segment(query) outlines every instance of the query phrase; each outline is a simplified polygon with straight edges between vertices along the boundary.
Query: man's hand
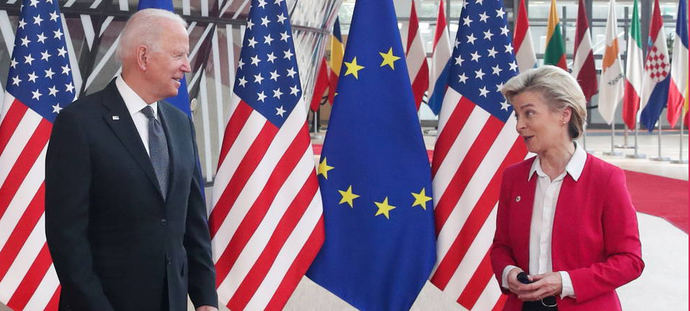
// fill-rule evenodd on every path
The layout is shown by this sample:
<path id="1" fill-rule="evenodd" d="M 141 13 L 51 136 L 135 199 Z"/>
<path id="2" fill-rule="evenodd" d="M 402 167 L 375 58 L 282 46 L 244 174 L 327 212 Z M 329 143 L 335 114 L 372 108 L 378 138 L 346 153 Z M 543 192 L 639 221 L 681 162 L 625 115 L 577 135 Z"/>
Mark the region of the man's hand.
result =
<path id="1" fill-rule="evenodd" d="M 196 311 L 218 311 L 218 309 L 217 308 L 212 306 L 204 305 L 205 306 L 201 306 L 197 308 L 196 307 Z"/>
<path id="2" fill-rule="evenodd" d="M 527 284 L 520 288 L 520 292 L 517 292 L 510 290 L 517 294 L 519 299 L 523 301 L 533 301 L 542 299 L 549 296 L 557 296 L 561 294 L 562 290 L 562 281 L 560 273 L 555 272 L 529 276 L 533 283 Z M 509 280 L 516 279 L 517 272 L 513 278 L 509 278 Z M 509 272 L 510 277 L 513 271 Z"/>

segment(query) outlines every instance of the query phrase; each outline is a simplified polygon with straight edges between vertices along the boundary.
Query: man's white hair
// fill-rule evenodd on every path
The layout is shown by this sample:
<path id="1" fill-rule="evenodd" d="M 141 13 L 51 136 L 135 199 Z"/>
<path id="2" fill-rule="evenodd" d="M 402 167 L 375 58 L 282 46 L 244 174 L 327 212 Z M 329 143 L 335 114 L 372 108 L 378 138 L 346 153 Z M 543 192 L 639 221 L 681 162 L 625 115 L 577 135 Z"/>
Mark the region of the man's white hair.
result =
<path id="1" fill-rule="evenodd" d="M 168 21 L 176 22 L 186 28 L 188 23 L 180 16 L 172 12 L 161 9 L 150 8 L 138 11 L 130 17 L 122 31 L 117 49 L 117 58 L 122 61 L 135 51 L 135 47 L 141 45 L 145 45 L 153 50 L 157 50 L 159 46 L 161 34 L 165 29 L 161 27 L 161 23 Z"/>

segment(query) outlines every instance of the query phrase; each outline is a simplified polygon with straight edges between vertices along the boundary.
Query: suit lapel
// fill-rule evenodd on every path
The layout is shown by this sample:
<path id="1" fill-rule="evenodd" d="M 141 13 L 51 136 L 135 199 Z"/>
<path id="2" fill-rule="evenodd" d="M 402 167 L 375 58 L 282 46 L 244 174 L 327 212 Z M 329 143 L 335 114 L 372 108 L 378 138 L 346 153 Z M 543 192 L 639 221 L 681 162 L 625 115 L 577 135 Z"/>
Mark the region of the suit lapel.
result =
<path id="1" fill-rule="evenodd" d="M 114 80 L 106 88 L 105 98 L 102 102 L 107 110 L 103 117 L 106 122 L 130 154 L 141 167 L 148 178 L 160 192 L 160 188 L 150 159 L 123 99 L 117 90 Z"/>

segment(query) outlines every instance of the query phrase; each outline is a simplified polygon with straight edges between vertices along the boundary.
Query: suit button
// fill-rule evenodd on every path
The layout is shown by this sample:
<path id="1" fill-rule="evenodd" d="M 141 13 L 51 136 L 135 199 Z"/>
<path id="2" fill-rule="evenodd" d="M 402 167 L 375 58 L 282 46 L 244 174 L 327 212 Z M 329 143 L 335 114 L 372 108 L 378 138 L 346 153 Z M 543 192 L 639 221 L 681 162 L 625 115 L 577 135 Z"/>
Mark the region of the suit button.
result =
<path id="1" fill-rule="evenodd" d="M 167 219 L 164 218 L 160 220 L 160 222 L 162 226 L 166 226 L 167 224 Z"/>
<path id="2" fill-rule="evenodd" d="M 166 256 L 166 262 L 169 266 L 172 262 L 171 258 L 170 256 Z"/>

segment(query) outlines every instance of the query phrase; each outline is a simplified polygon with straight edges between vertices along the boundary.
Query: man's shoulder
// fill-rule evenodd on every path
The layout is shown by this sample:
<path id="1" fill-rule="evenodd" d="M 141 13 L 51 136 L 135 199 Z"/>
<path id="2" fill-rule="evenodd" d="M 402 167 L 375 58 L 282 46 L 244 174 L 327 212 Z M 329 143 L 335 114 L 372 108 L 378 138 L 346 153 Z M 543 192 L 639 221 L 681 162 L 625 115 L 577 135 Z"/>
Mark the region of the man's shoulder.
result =
<path id="1" fill-rule="evenodd" d="M 108 86 L 106 88 L 90 94 L 81 97 L 73 102 L 62 110 L 60 114 L 66 113 L 76 115 L 89 114 L 99 112 L 104 108 L 102 104 L 106 101 L 113 100 L 113 96 L 112 91 Z"/>

